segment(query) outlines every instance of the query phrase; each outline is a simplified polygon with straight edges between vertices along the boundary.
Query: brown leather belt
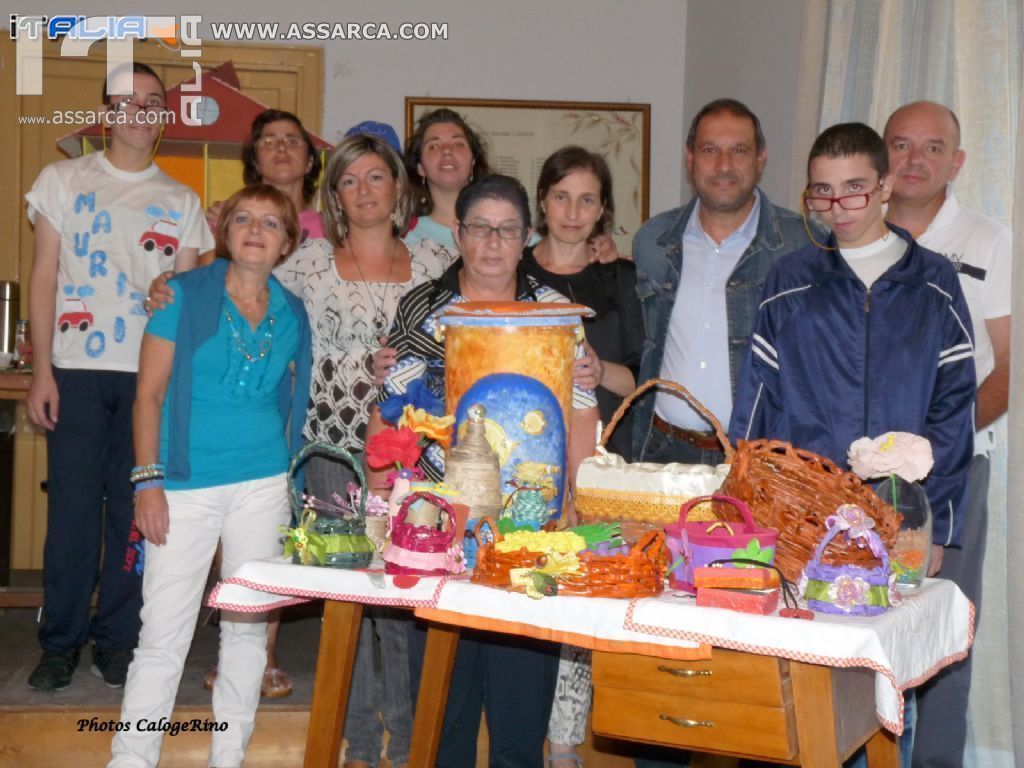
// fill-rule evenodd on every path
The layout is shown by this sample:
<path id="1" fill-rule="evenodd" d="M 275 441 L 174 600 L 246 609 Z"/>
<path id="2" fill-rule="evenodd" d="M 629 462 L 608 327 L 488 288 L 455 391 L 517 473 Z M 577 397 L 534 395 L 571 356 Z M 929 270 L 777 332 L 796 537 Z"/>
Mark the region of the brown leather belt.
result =
<path id="1" fill-rule="evenodd" d="M 652 419 L 654 428 L 675 440 L 686 443 L 701 450 L 722 451 L 722 446 L 714 432 L 705 432 L 677 427 L 667 422 L 655 414 Z"/>

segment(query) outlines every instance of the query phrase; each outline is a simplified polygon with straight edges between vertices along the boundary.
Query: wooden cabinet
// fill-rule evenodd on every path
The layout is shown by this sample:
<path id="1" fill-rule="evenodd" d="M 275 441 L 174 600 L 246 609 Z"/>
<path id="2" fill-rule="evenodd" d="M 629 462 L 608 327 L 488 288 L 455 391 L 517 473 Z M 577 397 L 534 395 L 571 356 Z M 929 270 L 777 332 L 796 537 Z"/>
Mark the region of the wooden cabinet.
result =
<path id="1" fill-rule="evenodd" d="M 859 747 L 866 744 L 870 768 L 899 768 L 898 747 L 894 736 L 880 728 L 874 713 L 874 672 L 864 668 L 833 668 L 714 647 L 711 660 L 682 662 L 627 654 L 595 652 L 593 656 L 594 697 L 592 730 L 597 735 L 726 755 L 822 768 L 837 768 Z"/>
<path id="2" fill-rule="evenodd" d="M 711 660 L 679 662 L 626 654 L 595 653 L 593 665 L 594 700 L 592 729 L 596 734 L 698 750 L 760 756 L 768 759 L 789 760 L 797 756 L 795 718 L 788 662 L 774 658 L 715 649 Z"/>

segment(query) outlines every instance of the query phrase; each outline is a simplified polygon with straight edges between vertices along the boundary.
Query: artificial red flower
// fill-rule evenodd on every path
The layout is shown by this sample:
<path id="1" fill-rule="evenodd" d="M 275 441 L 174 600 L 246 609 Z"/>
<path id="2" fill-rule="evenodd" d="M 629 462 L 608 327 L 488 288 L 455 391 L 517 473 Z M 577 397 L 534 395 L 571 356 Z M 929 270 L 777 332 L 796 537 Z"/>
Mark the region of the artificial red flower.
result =
<path id="1" fill-rule="evenodd" d="M 367 442 L 366 447 L 367 464 L 372 468 L 378 470 L 387 468 L 394 465 L 410 467 L 415 466 L 419 459 L 423 448 L 419 445 L 420 435 L 407 427 L 403 427 L 398 429 L 388 428 L 371 437 Z"/>

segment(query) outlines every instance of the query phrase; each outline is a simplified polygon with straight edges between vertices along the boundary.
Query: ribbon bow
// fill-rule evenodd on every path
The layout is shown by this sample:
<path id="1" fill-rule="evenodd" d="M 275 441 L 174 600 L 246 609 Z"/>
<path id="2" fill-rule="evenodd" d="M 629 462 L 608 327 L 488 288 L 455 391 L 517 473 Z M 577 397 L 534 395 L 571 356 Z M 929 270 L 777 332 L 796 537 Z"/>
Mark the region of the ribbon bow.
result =
<path id="1" fill-rule="evenodd" d="M 322 564 L 326 556 L 326 543 L 323 536 L 313 531 L 312 528 L 317 516 L 313 509 L 306 508 L 298 526 L 291 528 L 280 525 L 279 530 L 286 535 L 284 543 L 284 555 L 288 557 L 298 554 L 300 562 L 304 565 Z"/>

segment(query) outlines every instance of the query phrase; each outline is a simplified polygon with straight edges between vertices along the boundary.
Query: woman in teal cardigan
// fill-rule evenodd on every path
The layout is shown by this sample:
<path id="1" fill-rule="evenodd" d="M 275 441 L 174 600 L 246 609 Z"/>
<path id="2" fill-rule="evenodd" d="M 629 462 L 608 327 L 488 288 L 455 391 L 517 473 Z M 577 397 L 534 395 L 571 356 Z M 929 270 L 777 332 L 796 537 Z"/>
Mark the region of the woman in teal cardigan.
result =
<path id="1" fill-rule="evenodd" d="M 142 633 L 128 675 L 120 720 L 129 727 L 114 736 L 112 766 L 156 766 L 163 732 L 137 728 L 139 722 L 157 723 L 171 715 L 181 672 L 190 646 L 206 579 L 219 540 L 223 546 L 223 575 L 230 576 L 242 563 L 279 553 L 280 526 L 290 519 L 286 474 L 290 453 L 297 448 L 309 391 L 311 363 L 309 325 L 301 301 L 281 286 L 270 270 L 293 251 L 300 237 L 297 215 L 290 199 L 272 187 L 260 184 L 244 188 L 225 203 L 216 234 L 217 254 L 227 258 L 173 278 L 176 301 L 153 313 L 143 341 L 134 416 L 136 524 L 146 539 L 143 585 Z M 222 613 L 219 672 L 213 692 L 214 729 L 209 765 L 239 766 L 252 731 L 266 657 L 266 615 Z"/>

